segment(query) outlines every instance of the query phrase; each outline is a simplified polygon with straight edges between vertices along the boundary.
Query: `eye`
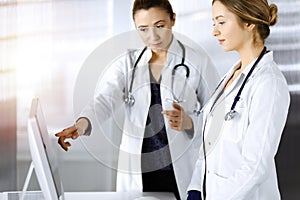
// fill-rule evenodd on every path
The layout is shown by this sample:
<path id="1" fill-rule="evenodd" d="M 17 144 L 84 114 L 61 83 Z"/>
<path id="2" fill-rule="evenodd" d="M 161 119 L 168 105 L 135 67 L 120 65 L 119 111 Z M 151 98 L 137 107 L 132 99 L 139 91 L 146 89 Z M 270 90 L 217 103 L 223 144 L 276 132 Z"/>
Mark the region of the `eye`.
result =
<path id="1" fill-rule="evenodd" d="M 157 25 L 156 27 L 160 29 L 160 28 L 164 28 L 164 25 Z"/>
<path id="2" fill-rule="evenodd" d="M 145 32 L 149 29 L 145 28 L 139 28 L 139 31 L 141 32 Z"/>
<path id="3" fill-rule="evenodd" d="M 218 24 L 222 25 L 226 23 L 224 21 L 220 21 Z"/>

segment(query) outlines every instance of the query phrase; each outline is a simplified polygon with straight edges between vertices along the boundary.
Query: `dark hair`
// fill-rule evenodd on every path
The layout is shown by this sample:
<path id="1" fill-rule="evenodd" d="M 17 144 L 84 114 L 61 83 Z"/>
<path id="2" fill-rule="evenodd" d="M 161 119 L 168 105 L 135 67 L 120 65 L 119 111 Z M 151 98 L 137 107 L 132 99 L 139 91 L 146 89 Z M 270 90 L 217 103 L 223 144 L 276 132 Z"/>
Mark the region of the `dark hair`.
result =
<path id="1" fill-rule="evenodd" d="M 218 1 L 224 5 L 228 10 L 238 16 L 242 22 L 257 25 L 257 31 L 263 41 L 268 37 L 270 33 L 270 28 L 268 27 L 275 25 L 277 22 L 278 17 L 277 14 L 278 10 L 277 6 L 273 3 L 269 5 L 267 0 L 213 0 L 212 3 L 213 4 L 217 1 Z"/>
<path id="2" fill-rule="evenodd" d="M 171 20 L 175 19 L 174 18 L 174 13 L 171 5 L 169 1 L 167 0 L 135 0 L 133 6 L 132 12 L 133 20 L 137 11 L 140 10 L 144 9 L 147 10 L 154 7 L 163 9 L 164 10 L 169 14 Z"/>

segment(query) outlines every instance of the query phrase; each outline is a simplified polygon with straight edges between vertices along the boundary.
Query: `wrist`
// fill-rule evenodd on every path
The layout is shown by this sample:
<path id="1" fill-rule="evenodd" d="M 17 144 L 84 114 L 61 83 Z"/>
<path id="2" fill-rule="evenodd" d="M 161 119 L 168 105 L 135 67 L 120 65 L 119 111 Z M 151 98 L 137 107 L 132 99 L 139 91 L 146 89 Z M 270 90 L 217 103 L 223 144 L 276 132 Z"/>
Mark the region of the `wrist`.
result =
<path id="1" fill-rule="evenodd" d="M 187 115 L 185 117 L 185 123 L 183 124 L 185 124 L 184 128 L 185 130 L 189 130 L 193 128 L 193 122 L 191 117 Z"/>
<path id="2" fill-rule="evenodd" d="M 77 130 L 78 135 L 80 136 L 84 135 L 89 125 L 89 123 L 85 118 L 81 118 L 77 120 L 75 124 L 75 126 Z"/>

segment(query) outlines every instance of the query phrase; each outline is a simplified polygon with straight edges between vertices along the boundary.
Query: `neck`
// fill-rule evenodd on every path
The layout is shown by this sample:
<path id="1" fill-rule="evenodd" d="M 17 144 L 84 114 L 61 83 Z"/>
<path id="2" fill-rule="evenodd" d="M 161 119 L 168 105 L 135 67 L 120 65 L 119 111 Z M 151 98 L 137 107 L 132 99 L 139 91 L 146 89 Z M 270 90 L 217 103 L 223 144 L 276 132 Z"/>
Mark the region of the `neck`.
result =
<path id="1" fill-rule="evenodd" d="M 150 60 L 150 63 L 155 64 L 164 64 L 165 60 L 166 62 L 167 55 L 167 51 L 163 51 L 164 50 L 160 51 L 152 51 L 152 56 Z"/>
<path id="2" fill-rule="evenodd" d="M 260 45 L 252 46 L 248 48 L 245 48 L 239 51 L 238 51 L 240 55 L 241 59 L 241 70 L 242 70 L 248 66 L 251 62 L 258 58 L 262 51 L 264 47 L 264 45 L 262 44 Z"/>
<path id="3" fill-rule="evenodd" d="M 164 64 L 165 60 L 166 62 L 168 50 L 171 45 L 171 44 L 173 40 L 173 34 L 170 38 L 170 40 L 167 46 L 163 49 L 151 49 L 152 53 L 152 57 L 151 58 L 150 63 L 159 64 Z"/>

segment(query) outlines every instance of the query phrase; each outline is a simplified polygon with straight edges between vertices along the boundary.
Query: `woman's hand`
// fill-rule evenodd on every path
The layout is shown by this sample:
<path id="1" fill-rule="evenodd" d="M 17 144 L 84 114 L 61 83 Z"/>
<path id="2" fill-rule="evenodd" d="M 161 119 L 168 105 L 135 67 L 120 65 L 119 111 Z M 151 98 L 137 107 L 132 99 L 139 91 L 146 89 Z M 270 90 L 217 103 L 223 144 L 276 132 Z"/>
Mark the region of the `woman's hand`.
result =
<path id="1" fill-rule="evenodd" d="M 62 148 L 66 151 L 68 151 L 68 149 L 71 145 L 71 143 L 64 140 L 72 138 L 71 139 L 75 140 L 81 135 L 83 135 L 88 126 L 88 123 L 86 119 L 82 118 L 83 119 L 78 120 L 75 125 L 69 127 L 60 132 L 56 133 L 55 136 L 58 137 L 58 142 Z"/>
<path id="2" fill-rule="evenodd" d="M 65 140 L 71 138 L 74 140 L 78 138 L 79 134 L 77 133 L 77 129 L 75 125 L 72 126 L 67 128 L 60 132 L 55 134 L 56 137 L 60 137 L 58 138 L 58 142 L 62 148 L 66 151 L 68 151 L 68 149 L 71 145 L 70 142 L 66 142 Z"/>
<path id="3" fill-rule="evenodd" d="M 162 115 L 163 113 L 167 118 L 169 122 L 170 127 L 175 130 L 179 131 L 191 129 L 193 127 L 193 123 L 191 118 L 186 114 L 181 106 L 175 103 L 171 104 L 173 105 L 174 110 L 168 110 L 162 111 Z"/>

